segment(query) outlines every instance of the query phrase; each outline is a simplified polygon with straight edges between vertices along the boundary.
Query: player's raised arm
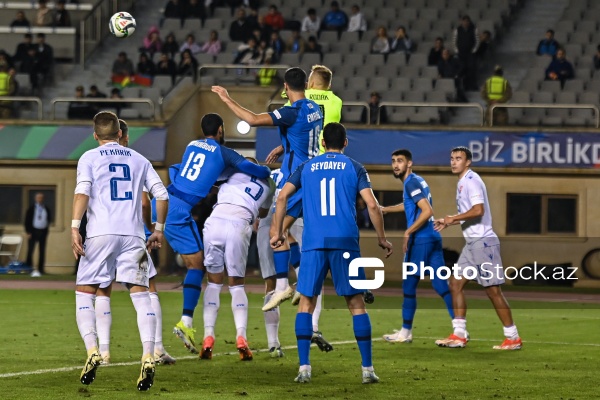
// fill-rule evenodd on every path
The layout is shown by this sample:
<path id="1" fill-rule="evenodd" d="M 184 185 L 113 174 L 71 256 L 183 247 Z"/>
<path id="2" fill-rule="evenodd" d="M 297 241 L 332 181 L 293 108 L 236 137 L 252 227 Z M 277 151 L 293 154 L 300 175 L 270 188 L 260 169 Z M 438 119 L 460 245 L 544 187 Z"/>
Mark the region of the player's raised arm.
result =
<path id="1" fill-rule="evenodd" d="M 404 212 L 405 208 L 403 203 L 399 203 L 399 204 L 391 206 L 380 206 L 381 210 L 384 215 L 390 213 Z"/>
<path id="2" fill-rule="evenodd" d="M 371 187 L 360 190 L 360 194 L 363 199 L 364 200 L 368 210 L 369 216 L 377 234 L 378 238 L 379 246 L 386 251 L 386 258 L 390 256 L 393 252 L 392 245 L 386 238 L 384 227 L 383 216 L 377 200 L 374 195 Z"/>
<path id="3" fill-rule="evenodd" d="M 220 86 L 212 86 L 211 91 L 217 94 L 220 98 L 238 118 L 243 120 L 252 126 L 268 126 L 273 125 L 273 120 L 268 113 L 257 114 L 243 107 L 229 96 L 228 91 L 224 88 Z"/>

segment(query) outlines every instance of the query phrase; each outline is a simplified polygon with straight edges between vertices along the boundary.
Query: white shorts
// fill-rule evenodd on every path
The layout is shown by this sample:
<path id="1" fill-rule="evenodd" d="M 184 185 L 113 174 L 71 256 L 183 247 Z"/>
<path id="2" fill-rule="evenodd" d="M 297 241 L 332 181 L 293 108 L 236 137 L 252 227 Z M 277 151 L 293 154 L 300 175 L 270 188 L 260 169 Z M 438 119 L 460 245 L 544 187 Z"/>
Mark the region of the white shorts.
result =
<path id="1" fill-rule="evenodd" d="M 265 218 L 260 220 L 257 233 L 257 244 L 262 277 L 265 279 L 276 275 L 273 256 L 273 250 L 270 245 L 270 228 L 272 220 L 272 212 Z M 299 244 L 300 249 L 302 245 L 303 219 L 299 219 L 291 226 L 290 231 Z"/>
<path id="2" fill-rule="evenodd" d="M 204 264 L 208 272 L 214 274 L 223 272 L 225 265 L 227 268 L 227 273 L 229 277 L 244 277 L 245 275 L 252 228 L 248 221 L 244 220 L 230 220 L 212 216 L 205 221 L 203 232 L 204 250 Z"/>
<path id="3" fill-rule="evenodd" d="M 473 244 L 466 244 L 460 255 L 455 272 L 457 276 L 466 276 L 470 278 L 476 273 L 476 280 L 482 287 L 488 287 L 498 285 L 505 283 L 504 274 L 500 252 L 500 244 L 495 244 L 484 246 L 480 241 Z M 464 269 L 467 267 L 471 267 L 469 273 Z"/>
<path id="4" fill-rule="evenodd" d="M 157 274 L 157 272 L 154 264 L 150 254 L 148 251 L 148 263 L 149 279 L 150 279 L 154 278 Z M 100 284 L 100 288 L 104 289 L 110 286 L 115 279 L 114 276 L 110 281 Z"/>
<path id="5" fill-rule="evenodd" d="M 81 259 L 77 274 L 76 285 L 101 285 L 113 281 L 148 287 L 149 275 L 149 267 L 148 262 L 144 262 L 147 254 L 144 239 L 133 236 L 104 235 L 86 239 L 84 246 L 85 254 Z"/>

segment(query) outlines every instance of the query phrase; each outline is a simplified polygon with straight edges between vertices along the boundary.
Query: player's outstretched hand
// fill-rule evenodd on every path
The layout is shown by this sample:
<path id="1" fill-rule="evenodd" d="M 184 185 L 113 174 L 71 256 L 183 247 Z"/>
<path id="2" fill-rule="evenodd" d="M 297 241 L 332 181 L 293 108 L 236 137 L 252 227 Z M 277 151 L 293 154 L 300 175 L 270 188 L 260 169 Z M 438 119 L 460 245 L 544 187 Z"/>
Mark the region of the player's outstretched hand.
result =
<path id="1" fill-rule="evenodd" d="M 284 151 L 283 146 L 280 145 L 272 150 L 268 155 L 265 161 L 266 164 L 272 164 L 276 162 L 283 153 Z"/>
<path id="2" fill-rule="evenodd" d="M 226 101 L 230 98 L 227 90 L 224 88 L 220 86 L 212 86 L 211 91 L 217 94 L 218 94 L 222 101 Z"/>
<path id="3" fill-rule="evenodd" d="M 393 252 L 393 247 L 391 243 L 385 239 L 379 239 L 379 244 L 378 242 L 379 247 L 385 250 L 386 250 L 386 258 L 388 258 Z"/>
<path id="4" fill-rule="evenodd" d="M 154 249 L 160 249 L 162 245 L 163 237 L 163 233 L 164 232 L 155 230 L 148 239 L 146 247 L 151 250 Z"/>
<path id="5" fill-rule="evenodd" d="M 78 229 L 72 228 L 71 233 L 71 237 L 72 249 L 74 256 L 76 260 L 81 256 L 85 256 L 85 253 L 83 247 L 83 241 Z"/>
<path id="6" fill-rule="evenodd" d="M 439 232 L 446 228 L 447 226 L 444 222 L 444 218 L 441 218 L 434 221 L 434 230 L 438 232 Z"/>
<path id="7" fill-rule="evenodd" d="M 387 210 L 385 210 L 385 207 L 380 205 L 379 208 L 383 215 L 386 215 L 387 214 Z"/>
<path id="8" fill-rule="evenodd" d="M 284 244 L 286 239 L 285 235 L 281 234 L 277 234 L 279 235 L 273 235 L 271 238 L 270 243 L 272 248 L 275 249 L 279 248 L 280 247 Z"/>

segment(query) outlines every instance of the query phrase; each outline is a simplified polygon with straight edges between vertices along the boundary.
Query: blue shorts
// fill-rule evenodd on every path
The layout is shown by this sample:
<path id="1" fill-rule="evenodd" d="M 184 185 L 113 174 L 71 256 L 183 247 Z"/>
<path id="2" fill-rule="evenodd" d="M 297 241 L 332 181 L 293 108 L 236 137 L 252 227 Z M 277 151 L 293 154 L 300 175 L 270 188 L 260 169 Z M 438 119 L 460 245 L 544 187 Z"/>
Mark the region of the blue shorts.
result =
<path id="1" fill-rule="evenodd" d="M 297 219 L 302 217 L 302 189 L 300 189 L 292 195 L 288 200 L 286 214 L 293 217 Z"/>
<path id="2" fill-rule="evenodd" d="M 308 297 L 312 297 L 320 294 L 326 275 L 330 270 L 336 293 L 340 296 L 350 296 L 358 294 L 362 294 L 364 290 L 354 289 L 349 282 L 349 264 L 354 259 L 360 257 L 360 251 L 353 251 L 334 249 L 324 249 L 320 250 L 311 250 L 302 252 L 300 271 L 298 278 L 297 290 L 303 295 Z M 365 279 L 364 268 L 359 268 L 359 277 L 354 277 L 351 279 Z M 342 255 L 349 252 L 350 257 L 346 259 Z"/>
<path id="3" fill-rule="evenodd" d="M 191 206 L 183 201 L 174 196 L 170 196 L 169 201 L 169 205 L 165 228 L 164 235 L 172 249 L 179 254 L 194 254 L 204 249 L 197 225 L 191 214 Z M 155 198 L 152 201 L 152 220 L 156 221 L 156 215 Z"/>
<path id="4" fill-rule="evenodd" d="M 436 270 L 440 267 L 445 265 L 445 261 L 443 256 L 442 239 L 429 242 L 421 243 L 414 243 L 412 237 L 409 241 L 408 250 L 405 256 L 404 262 L 408 262 L 416 264 L 418 267 L 417 275 L 421 273 L 420 263 L 423 262 L 425 266 L 429 266 Z"/>

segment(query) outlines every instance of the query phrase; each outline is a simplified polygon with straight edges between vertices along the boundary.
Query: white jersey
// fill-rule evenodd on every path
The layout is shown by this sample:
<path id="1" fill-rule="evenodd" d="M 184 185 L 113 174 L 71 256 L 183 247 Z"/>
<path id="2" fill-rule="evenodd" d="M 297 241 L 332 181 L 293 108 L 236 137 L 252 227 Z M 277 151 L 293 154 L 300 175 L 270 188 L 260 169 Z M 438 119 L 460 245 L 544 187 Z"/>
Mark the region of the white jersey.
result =
<path id="1" fill-rule="evenodd" d="M 141 198 L 144 186 L 150 190 L 156 184 L 162 184 L 161 180 L 149 161 L 141 155 L 133 150 L 112 142 L 88 151 L 82 155 L 78 162 L 77 173 L 77 183 L 90 182 L 91 186 L 87 214 L 88 221 L 87 228 L 87 238 L 105 235 L 137 236 L 145 240 Z"/>
<path id="2" fill-rule="evenodd" d="M 260 208 L 269 209 L 272 204 L 275 186 L 270 184 L 268 180 L 264 179 L 259 179 L 241 172 L 237 172 L 230 176 L 226 183 L 222 184 L 219 189 L 217 201 L 212 214 L 216 217 L 228 219 L 247 219 L 251 224 L 258 216 Z"/>
<path id="3" fill-rule="evenodd" d="M 494 232 L 492 226 L 492 218 L 485 184 L 478 174 L 469 169 L 466 174 L 458 181 L 457 188 L 457 195 L 456 199 L 459 214 L 467 212 L 474 206 L 478 204 L 483 204 L 484 208 L 484 215 L 479 218 L 466 221 L 461 221 L 461 227 L 465 238 L 468 244 L 472 244 L 483 238 L 498 238 Z"/>

